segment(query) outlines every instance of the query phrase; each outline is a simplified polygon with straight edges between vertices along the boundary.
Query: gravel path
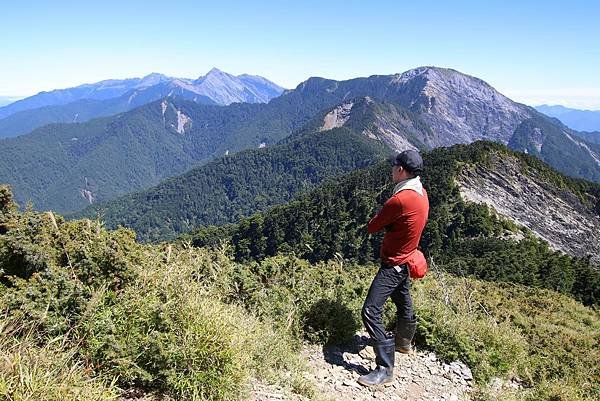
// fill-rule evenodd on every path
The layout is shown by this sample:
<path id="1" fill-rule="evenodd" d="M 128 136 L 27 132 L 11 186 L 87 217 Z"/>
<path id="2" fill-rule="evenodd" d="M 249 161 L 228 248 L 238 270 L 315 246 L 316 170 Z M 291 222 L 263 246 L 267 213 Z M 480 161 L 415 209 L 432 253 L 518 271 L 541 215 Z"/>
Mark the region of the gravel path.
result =
<path id="1" fill-rule="evenodd" d="M 359 332 L 354 338 L 353 344 L 348 347 L 323 347 L 309 344 L 303 348 L 302 353 L 312 370 L 306 374 L 306 378 L 314 382 L 319 394 L 327 400 L 361 401 L 365 400 L 400 401 L 416 400 L 431 401 L 467 401 L 472 388 L 473 377 L 469 368 L 461 362 L 444 363 L 438 359 L 434 353 L 418 351 L 410 355 L 396 353 L 395 381 L 389 385 L 378 389 L 372 389 L 361 386 L 355 381 L 360 375 L 366 373 L 375 365 L 373 348 L 367 345 L 368 338 Z M 304 398 L 287 394 L 283 389 L 255 384 L 252 401 L 283 400 L 304 400 Z"/>

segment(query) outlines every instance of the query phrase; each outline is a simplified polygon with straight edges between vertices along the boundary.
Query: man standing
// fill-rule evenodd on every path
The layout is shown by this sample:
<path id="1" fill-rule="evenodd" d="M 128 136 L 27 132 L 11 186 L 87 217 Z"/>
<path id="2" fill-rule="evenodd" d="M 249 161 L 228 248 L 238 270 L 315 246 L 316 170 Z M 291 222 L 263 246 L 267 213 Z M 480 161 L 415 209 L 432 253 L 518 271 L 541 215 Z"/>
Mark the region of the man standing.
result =
<path id="1" fill-rule="evenodd" d="M 416 317 L 414 313 L 410 291 L 410 282 L 408 266 L 405 262 L 417 248 L 428 217 L 429 205 L 427 194 L 421 183 L 419 176 L 423 168 L 423 162 L 419 153 L 413 150 L 408 150 L 396 155 L 392 168 L 392 180 L 396 184 L 392 197 L 386 201 L 381 210 L 368 222 L 368 233 L 374 233 L 386 229 L 380 252 L 381 266 L 372 283 L 362 309 L 363 322 L 374 344 L 377 368 L 358 379 L 359 383 L 366 386 L 375 386 L 391 382 L 393 378 L 394 356 L 395 350 L 405 353 L 410 352 L 412 339 L 416 328 Z M 382 321 L 383 305 L 390 296 L 397 308 L 397 322 L 395 339 L 387 337 Z"/>

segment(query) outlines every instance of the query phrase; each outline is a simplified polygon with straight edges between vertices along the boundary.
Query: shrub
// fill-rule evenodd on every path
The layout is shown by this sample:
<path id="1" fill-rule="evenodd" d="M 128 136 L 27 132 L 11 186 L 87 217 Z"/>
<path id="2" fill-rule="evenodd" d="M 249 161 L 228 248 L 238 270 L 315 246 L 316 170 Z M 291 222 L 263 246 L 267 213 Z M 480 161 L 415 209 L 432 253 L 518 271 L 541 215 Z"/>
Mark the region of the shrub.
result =
<path id="1" fill-rule="evenodd" d="M 160 260 L 163 256 L 160 251 L 151 251 L 154 255 L 147 259 L 159 262 L 145 265 L 137 280 L 119 293 L 107 293 L 102 302 L 85 323 L 81 337 L 85 338 L 85 345 L 82 351 L 96 370 L 109 377 L 119 377 L 118 382 L 124 387 L 135 387 L 167 394 L 177 400 L 233 400 L 243 396 L 247 380 L 251 375 L 273 378 L 272 371 L 284 367 L 295 370 L 295 361 L 289 339 L 269 328 L 269 322 L 262 322 L 247 313 L 242 307 L 221 303 L 219 292 L 214 290 L 215 278 L 203 274 L 219 266 L 211 264 L 218 260 L 203 250 L 178 250 L 173 251 L 166 264 Z"/>
<path id="2" fill-rule="evenodd" d="M 526 339 L 508 322 L 495 320 L 489 313 L 473 296 L 477 289 L 477 282 L 465 279 L 456 279 L 447 275 L 435 277 L 430 276 L 415 285 L 414 297 L 418 316 L 417 337 L 422 343 L 433 349 L 442 357 L 448 360 L 461 360 L 471 367 L 477 380 L 483 383 L 494 376 L 514 375 L 523 372 L 523 367 L 517 363 L 525 359 L 527 346 Z"/>
<path id="3" fill-rule="evenodd" d="M 313 304 L 302 316 L 303 324 L 303 329 L 306 337 L 314 342 L 320 342 L 328 345 L 346 343 L 352 338 L 351 336 L 362 326 L 358 321 L 356 317 L 356 312 L 351 310 L 339 300 L 327 299 L 321 299 Z"/>
<path id="4" fill-rule="evenodd" d="M 455 277 L 443 273 L 430 276 L 415 286 L 415 301 L 419 315 L 418 331 L 423 340 L 439 354 L 451 359 L 458 357 L 468 363 L 482 386 L 491 376 L 519 377 L 527 388 L 514 395 L 516 399 L 539 400 L 594 400 L 599 398 L 600 390 L 597 385 L 598 371 L 598 339 L 600 335 L 600 321 L 597 310 L 587 308 L 567 296 L 548 290 L 533 288 L 511 283 L 492 283 Z"/>
<path id="5" fill-rule="evenodd" d="M 63 334 L 78 323 L 95 291 L 106 288 L 117 289 L 135 278 L 136 266 L 143 265 L 142 252 L 143 247 L 135 242 L 135 233 L 125 229 L 109 232 L 101 228 L 99 224 L 88 221 L 64 222 L 63 218 L 50 213 L 34 213 L 29 211 L 14 216 L 9 230 L 0 237 L 0 286 L 4 287 L 0 295 L 0 304 L 12 316 L 36 322 L 38 332 L 44 332 L 50 337 Z"/>
<path id="6" fill-rule="evenodd" d="M 372 267 L 358 267 L 334 261 L 314 264 L 292 256 L 275 256 L 259 262 L 240 263 L 236 264 L 231 286 L 235 291 L 230 295 L 230 299 L 240 302 L 258 315 L 274 320 L 280 328 L 298 339 L 304 339 L 332 344 L 340 344 L 348 341 L 361 326 L 360 309 L 373 274 Z"/>

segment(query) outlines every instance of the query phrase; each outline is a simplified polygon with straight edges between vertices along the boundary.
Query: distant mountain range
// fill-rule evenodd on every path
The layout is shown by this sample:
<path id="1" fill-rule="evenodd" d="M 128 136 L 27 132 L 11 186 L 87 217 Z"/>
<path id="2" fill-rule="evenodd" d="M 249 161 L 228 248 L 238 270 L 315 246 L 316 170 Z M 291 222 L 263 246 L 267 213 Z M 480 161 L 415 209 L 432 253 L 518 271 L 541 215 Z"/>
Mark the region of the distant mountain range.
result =
<path id="1" fill-rule="evenodd" d="M 310 190 L 325 180 L 339 174 L 383 159 L 386 154 L 409 148 L 430 149 L 435 146 L 427 144 L 436 141 L 434 132 L 416 113 L 408 111 L 393 103 L 375 101 L 369 97 L 361 97 L 346 102 L 320 113 L 299 130 L 268 149 L 255 149 L 220 158 L 143 191 L 117 198 L 112 201 L 93 205 L 71 217 L 99 217 L 112 229 L 120 225 L 133 228 L 142 241 L 165 240 L 203 225 L 219 225 L 236 222 L 243 217 L 289 200 L 296 193 Z M 571 160 L 563 160 L 550 152 L 544 155 L 556 164 L 561 164 L 578 172 L 582 149 L 576 145 L 577 138 L 572 139 L 558 127 L 552 126 L 552 120 L 540 115 L 526 120 L 517 127 L 509 143 L 539 158 L 543 157 L 534 144 L 532 148 L 518 141 L 522 138 L 529 138 L 528 132 L 539 132 L 548 137 L 539 139 L 549 150 L 558 145 L 568 154 L 577 155 Z M 388 149 L 377 148 L 377 143 Z"/>
<path id="2" fill-rule="evenodd" d="M 558 105 L 552 106 L 542 105 L 535 108 L 537 110 L 546 115 L 557 119 L 567 126 L 574 130 L 574 134 L 580 138 L 588 142 L 600 145 L 600 110 L 581 110 L 569 108 Z"/>
<path id="3" fill-rule="evenodd" d="M 155 73 L 142 78 L 135 78 L 120 80 L 108 80 L 66 89 L 60 89 L 41 93 L 15 102 L 0 108 L 0 138 L 12 137 L 29 132 L 38 127 L 52 123 L 61 123 L 84 122 L 94 118 L 116 114 L 170 96 L 177 96 L 203 104 L 226 105 L 237 102 L 254 103 L 265 103 L 284 92 L 282 88 L 261 76 L 244 75 L 234 76 L 214 68 L 207 74 L 196 79 L 175 78 Z"/>
<path id="4" fill-rule="evenodd" d="M 600 181 L 600 146 L 578 138 L 575 131 L 527 106 L 512 101 L 481 80 L 450 69 L 431 67 L 420 67 L 400 74 L 337 81 L 320 78 L 311 78 L 266 104 L 233 103 L 227 106 L 208 105 L 174 97 L 165 98 L 115 116 L 79 123 L 47 125 L 26 135 L 0 141 L 0 181 L 13 184 L 16 197 L 21 203 L 31 198 L 36 208 L 68 212 L 82 209 L 86 204 L 107 201 L 119 195 L 145 189 L 216 158 L 241 150 L 286 143 L 293 140 L 291 136 L 343 127 L 376 140 L 385 145 L 390 153 L 410 147 L 425 149 L 483 140 L 491 140 L 537 156 L 568 175 Z"/>
<path id="5" fill-rule="evenodd" d="M 573 129 L 579 131 L 585 131 L 589 132 L 594 131 L 600 131 L 600 110 L 582 110 L 570 108 L 558 105 L 541 105 L 534 108 L 540 112 L 548 116 L 557 118 L 564 124 Z"/>

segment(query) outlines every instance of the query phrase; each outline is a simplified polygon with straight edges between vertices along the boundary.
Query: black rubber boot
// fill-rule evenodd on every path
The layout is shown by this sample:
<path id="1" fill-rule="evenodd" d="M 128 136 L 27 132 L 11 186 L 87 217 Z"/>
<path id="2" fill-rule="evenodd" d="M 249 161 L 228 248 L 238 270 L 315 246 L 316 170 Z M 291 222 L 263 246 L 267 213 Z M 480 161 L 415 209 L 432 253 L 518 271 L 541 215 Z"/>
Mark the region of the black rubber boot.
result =
<path id="1" fill-rule="evenodd" d="M 383 341 L 376 343 L 374 347 L 377 367 L 369 373 L 358 378 L 358 383 L 365 386 L 378 386 L 393 382 L 394 355 L 395 357 L 394 346 L 394 339 L 387 339 Z"/>
<path id="2" fill-rule="evenodd" d="M 413 319 L 397 319 L 396 331 L 395 340 L 395 347 L 396 351 L 403 353 L 410 353 L 412 349 L 411 343 L 416 330 L 416 317 L 413 317 Z"/>

